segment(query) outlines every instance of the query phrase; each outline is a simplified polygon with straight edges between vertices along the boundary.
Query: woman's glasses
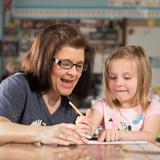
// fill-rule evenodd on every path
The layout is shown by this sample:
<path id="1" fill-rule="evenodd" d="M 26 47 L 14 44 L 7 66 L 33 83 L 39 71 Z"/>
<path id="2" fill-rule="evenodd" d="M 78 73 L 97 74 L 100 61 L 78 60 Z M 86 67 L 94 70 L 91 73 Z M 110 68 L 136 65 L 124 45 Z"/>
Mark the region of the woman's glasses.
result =
<path id="1" fill-rule="evenodd" d="M 74 66 L 75 66 L 77 71 L 86 71 L 88 69 L 88 65 L 87 64 L 79 63 L 75 64 L 67 60 L 61 60 L 54 58 L 53 61 L 54 63 L 58 64 L 61 68 L 69 70 L 70 69 Z"/>

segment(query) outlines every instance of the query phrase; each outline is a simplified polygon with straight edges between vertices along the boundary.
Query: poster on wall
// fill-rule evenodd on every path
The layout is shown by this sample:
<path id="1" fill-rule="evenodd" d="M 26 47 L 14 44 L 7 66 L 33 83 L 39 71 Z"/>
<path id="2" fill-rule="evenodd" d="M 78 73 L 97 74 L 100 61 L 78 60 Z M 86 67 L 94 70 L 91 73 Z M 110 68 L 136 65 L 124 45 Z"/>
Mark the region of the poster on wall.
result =
<path id="1" fill-rule="evenodd" d="M 159 57 L 155 57 L 151 56 L 149 57 L 150 59 L 150 61 L 152 68 L 160 68 L 160 55 Z M 157 55 L 158 55 L 158 54 L 157 53 Z"/>
<path id="2" fill-rule="evenodd" d="M 19 51 L 17 50 L 19 50 L 18 47 L 18 42 L 12 41 L 0 41 L 0 57 L 16 56 L 17 56 Z"/>

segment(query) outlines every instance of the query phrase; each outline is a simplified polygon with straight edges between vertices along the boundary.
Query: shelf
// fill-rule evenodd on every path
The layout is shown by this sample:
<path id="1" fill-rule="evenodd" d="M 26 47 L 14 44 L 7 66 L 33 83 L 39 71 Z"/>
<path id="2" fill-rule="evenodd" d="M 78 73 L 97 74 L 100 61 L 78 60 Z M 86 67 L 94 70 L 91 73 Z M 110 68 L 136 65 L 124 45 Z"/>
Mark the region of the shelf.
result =
<path id="1" fill-rule="evenodd" d="M 23 18 L 38 19 L 54 19 L 63 18 L 70 19 L 85 18 L 104 19 L 109 19 L 114 18 L 118 19 L 125 18 L 135 19 L 154 18 L 160 18 L 160 8 L 153 8 L 155 9 L 147 8 L 142 9 L 140 8 L 133 8 L 131 7 L 127 8 L 119 7 L 121 8 L 116 8 L 108 9 L 110 8 L 102 9 L 66 9 L 46 8 L 15 8 L 12 10 L 12 14 L 14 18 Z"/>

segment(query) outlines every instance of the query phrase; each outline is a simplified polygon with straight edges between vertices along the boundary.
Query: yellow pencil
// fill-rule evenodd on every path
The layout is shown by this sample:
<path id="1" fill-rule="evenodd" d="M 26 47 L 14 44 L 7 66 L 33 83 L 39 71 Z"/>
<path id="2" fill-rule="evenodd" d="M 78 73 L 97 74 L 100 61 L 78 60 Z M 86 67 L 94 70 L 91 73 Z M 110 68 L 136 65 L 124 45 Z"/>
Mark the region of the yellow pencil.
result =
<path id="1" fill-rule="evenodd" d="M 69 102 L 69 103 L 76 112 L 81 116 L 83 116 L 83 115 L 77 107 L 70 101 Z"/>

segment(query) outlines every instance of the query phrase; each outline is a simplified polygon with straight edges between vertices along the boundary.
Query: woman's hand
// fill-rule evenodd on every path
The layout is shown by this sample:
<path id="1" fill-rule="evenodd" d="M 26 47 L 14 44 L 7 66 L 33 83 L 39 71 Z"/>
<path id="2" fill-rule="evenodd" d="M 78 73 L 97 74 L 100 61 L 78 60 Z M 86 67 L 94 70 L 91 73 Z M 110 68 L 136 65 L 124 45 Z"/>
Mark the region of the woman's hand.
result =
<path id="1" fill-rule="evenodd" d="M 64 124 L 60 124 L 52 126 L 43 127 L 43 131 L 41 131 L 40 136 L 40 142 L 42 142 L 44 144 L 57 144 L 62 145 L 79 144 L 83 144 L 88 142 L 88 140 L 84 137 L 83 137 L 79 134 L 79 130 L 77 126 L 73 124 L 68 124 L 62 123 Z"/>
<path id="2" fill-rule="evenodd" d="M 103 141 L 111 142 L 115 141 L 119 141 L 120 139 L 120 137 L 121 131 L 114 129 L 106 129 L 108 130 L 103 130 L 101 134 L 98 139 L 98 140 L 102 142 Z"/>
<path id="3" fill-rule="evenodd" d="M 76 122 L 75 121 L 77 128 L 78 126 L 80 135 L 85 137 L 89 139 L 91 139 L 93 135 L 94 131 L 94 127 L 91 121 L 90 114 L 90 113 L 91 112 L 89 108 L 86 113 L 86 116 L 81 116 L 77 117 Z"/>

